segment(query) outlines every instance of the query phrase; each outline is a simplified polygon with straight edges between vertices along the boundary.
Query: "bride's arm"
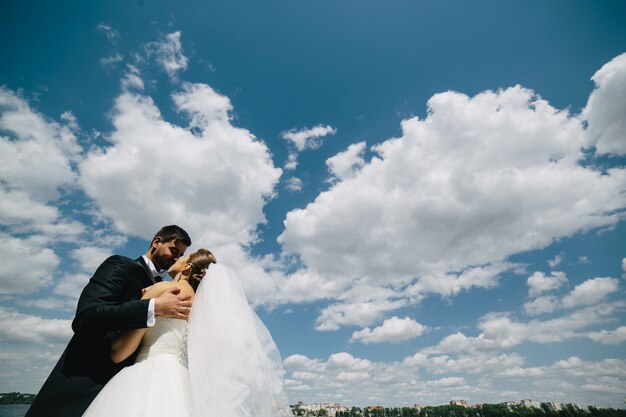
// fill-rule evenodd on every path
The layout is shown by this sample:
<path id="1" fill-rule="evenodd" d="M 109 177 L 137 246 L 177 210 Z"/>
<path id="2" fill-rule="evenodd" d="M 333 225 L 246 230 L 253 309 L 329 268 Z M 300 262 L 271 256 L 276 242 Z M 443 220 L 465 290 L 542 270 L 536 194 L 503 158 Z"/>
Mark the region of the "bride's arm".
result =
<path id="1" fill-rule="evenodd" d="M 138 347 L 147 329 L 146 327 L 121 332 L 111 343 L 111 358 L 114 363 L 120 363 L 133 354 Z M 149 287 L 142 297 L 144 299 L 157 298 L 168 289 L 175 285 L 171 282 L 160 282 Z"/>

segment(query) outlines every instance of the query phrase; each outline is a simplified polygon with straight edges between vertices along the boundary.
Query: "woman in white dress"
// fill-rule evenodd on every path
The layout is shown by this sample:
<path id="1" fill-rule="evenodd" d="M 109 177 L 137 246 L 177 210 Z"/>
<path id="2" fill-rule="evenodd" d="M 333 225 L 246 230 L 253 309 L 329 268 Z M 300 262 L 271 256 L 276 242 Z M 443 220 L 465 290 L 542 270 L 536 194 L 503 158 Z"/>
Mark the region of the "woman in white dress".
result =
<path id="1" fill-rule="evenodd" d="M 216 260 L 209 251 L 202 249 L 181 259 L 168 271 L 173 278 L 173 282 L 161 282 L 149 288 L 142 298 L 153 298 L 172 286 L 177 286 L 183 294 L 194 296 L 189 321 L 159 317 L 153 328 L 132 330 L 121 335 L 112 343 L 112 360 L 119 362 L 131 355 L 139 345 L 139 352 L 134 365 L 124 368 L 105 386 L 86 411 L 83 417 L 274 417 L 293 416 L 284 395 L 282 383 L 282 363 L 277 349 L 268 331 L 249 305 L 242 288 L 232 270 L 218 264 L 207 267 Z M 203 278 L 208 267 L 208 275 Z"/>

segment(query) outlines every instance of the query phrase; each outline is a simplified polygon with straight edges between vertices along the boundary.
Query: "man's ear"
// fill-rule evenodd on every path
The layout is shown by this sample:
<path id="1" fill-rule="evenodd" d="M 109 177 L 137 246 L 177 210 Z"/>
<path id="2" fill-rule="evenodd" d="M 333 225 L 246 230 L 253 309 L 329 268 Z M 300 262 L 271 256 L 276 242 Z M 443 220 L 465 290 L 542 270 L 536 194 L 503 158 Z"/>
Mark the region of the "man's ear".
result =
<path id="1" fill-rule="evenodd" d="M 152 242 L 152 244 L 151 246 L 156 249 L 159 242 L 160 244 L 161 242 L 161 237 L 155 237 Z"/>

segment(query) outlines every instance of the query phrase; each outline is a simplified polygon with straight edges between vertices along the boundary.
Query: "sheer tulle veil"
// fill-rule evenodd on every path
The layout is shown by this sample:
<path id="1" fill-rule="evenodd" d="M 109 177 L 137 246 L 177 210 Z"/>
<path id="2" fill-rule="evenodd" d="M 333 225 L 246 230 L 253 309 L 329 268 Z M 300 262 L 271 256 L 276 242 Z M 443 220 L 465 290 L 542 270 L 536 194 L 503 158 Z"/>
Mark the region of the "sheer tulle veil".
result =
<path id="1" fill-rule="evenodd" d="M 188 348 L 188 361 L 197 417 L 280 417 L 293 416 L 283 390 L 283 370 L 280 354 L 268 330 L 249 305 L 241 284 L 232 270 L 220 264 L 212 264 L 198 287 L 189 319 Z"/>

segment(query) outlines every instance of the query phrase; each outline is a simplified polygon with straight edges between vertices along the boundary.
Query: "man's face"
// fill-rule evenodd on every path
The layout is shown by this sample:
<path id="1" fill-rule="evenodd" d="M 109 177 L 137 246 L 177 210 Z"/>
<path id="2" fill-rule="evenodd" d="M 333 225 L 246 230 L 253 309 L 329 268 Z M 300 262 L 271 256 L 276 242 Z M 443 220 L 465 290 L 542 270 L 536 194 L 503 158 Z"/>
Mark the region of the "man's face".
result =
<path id="1" fill-rule="evenodd" d="M 152 242 L 153 250 L 152 261 L 158 270 L 168 270 L 179 258 L 183 256 L 187 248 L 185 244 L 176 240 L 172 240 L 168 242 L 162 242 L 159 237 Z"/>

